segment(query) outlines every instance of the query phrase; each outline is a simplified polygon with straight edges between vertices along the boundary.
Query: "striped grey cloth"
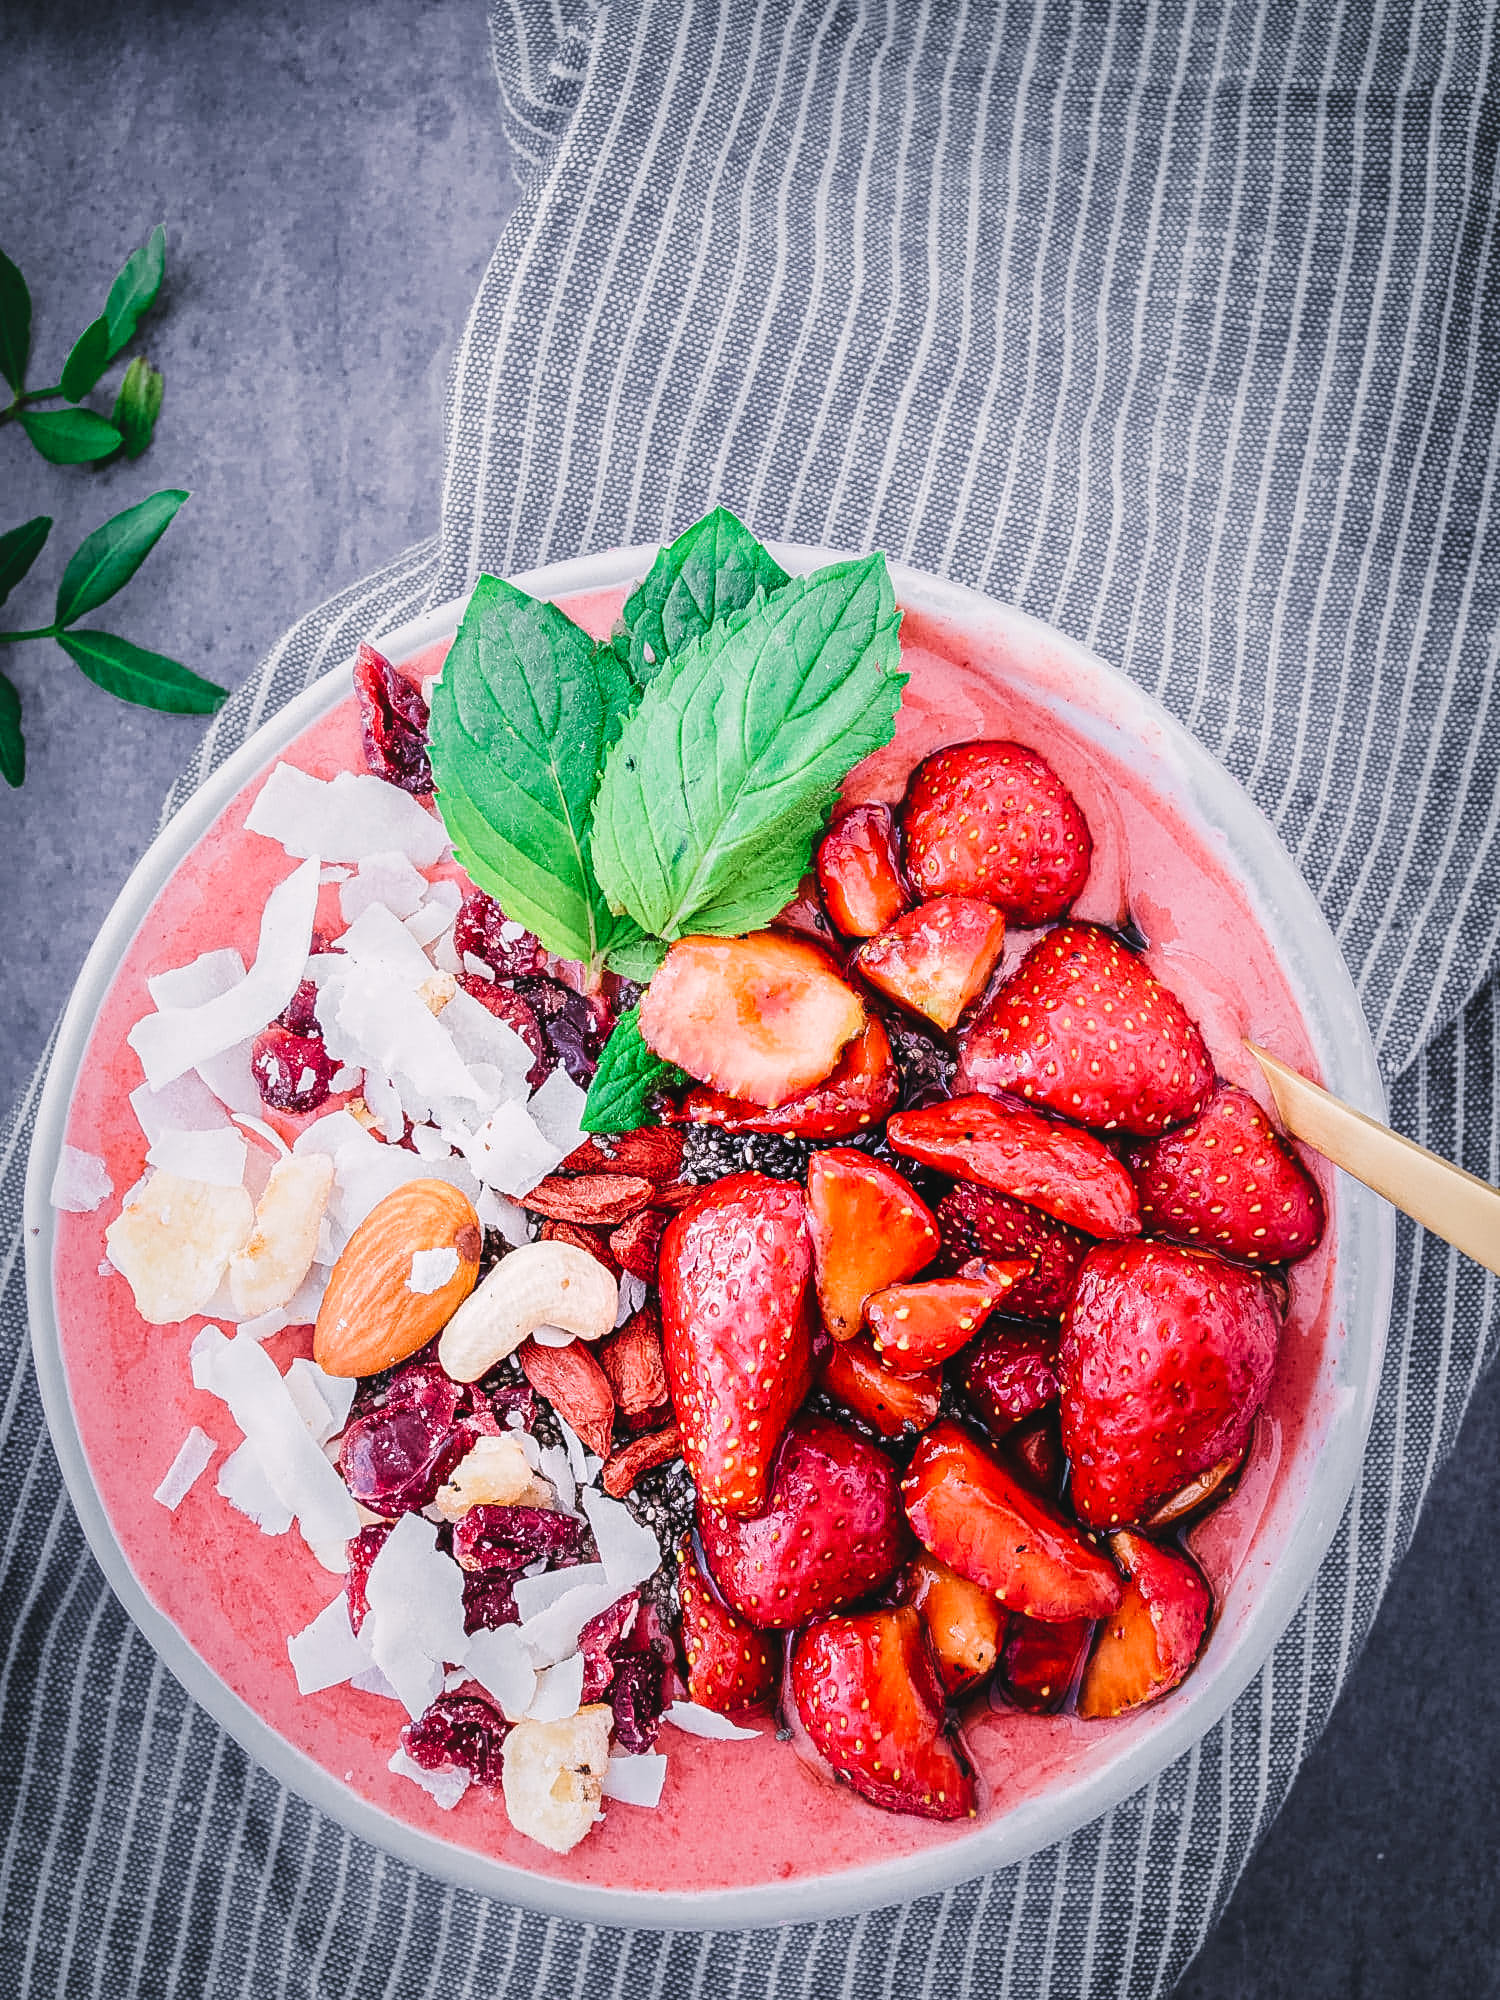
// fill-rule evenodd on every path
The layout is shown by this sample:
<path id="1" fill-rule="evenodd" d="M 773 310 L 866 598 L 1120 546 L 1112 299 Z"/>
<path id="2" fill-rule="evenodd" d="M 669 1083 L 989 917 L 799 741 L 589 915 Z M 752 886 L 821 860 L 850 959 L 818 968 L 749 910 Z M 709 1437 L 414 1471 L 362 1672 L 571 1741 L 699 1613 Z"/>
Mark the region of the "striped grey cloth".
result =
<path id="1" fill-rule="evenodd" d="M 668 534 L 720 499 L 767 535 L 886 550 L 1019 603 L 1092 644 L 1161 696 L 1254 792 L 1318 892 L 1359 983 L 1402 1130 L 1500 1180 L 1495 952 L 1500 917 L 1500 702 L 1495 675 L 1497 350 L 1496 145 L 1490 10 L 1476 4 L 1295 6 L 1236 0 L 1127 5 L 696 0 L 599 10 L 576 0 L 508 0 L 493 22 L 504 119 L 531 186 L 487 273 L 455 366 L 441 535 L 299 625 L 213 727 L 174 804 L 265 715 L 373 632 L 495 570 Z M 1162 1993 L 1193 1956 L 1329 1713 L 1496 1337 L 1494 1280 L 1405 1227 L 1382 1396 L 1360 1483 L 1314 1589 L 1260 1677 L 1202 1744 L 1138 1795 L 1054 1850 L 940 1897 L 828 1925 L 729 1935 L 615 1933 L 550 1921 L 440 1887 L 348 1837 L 259 1772 L 163 1672 L 93 1569 L 59 1483 L 25 1354 L 17 1243 L 27 1102 L 3 1146 L 8 1390 L 3 1410 L 0 1725 L 0 1956 L 21 1995 L 455 1996 L 1086 1995 Z"/>

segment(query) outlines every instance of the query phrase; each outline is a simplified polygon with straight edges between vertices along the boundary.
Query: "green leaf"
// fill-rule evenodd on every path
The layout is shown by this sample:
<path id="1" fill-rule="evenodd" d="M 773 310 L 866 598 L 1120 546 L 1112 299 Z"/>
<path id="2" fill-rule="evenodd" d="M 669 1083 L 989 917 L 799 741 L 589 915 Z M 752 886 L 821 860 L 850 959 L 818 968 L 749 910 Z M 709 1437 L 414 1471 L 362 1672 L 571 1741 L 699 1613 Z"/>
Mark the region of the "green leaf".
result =
<path id="1" fill-rule="evenodd" d="M 660 551 L 647 576 L 626 601 L 617 645 L 642 686 L 654 677 L 663 661 L 707 630 L 715 620 L 750 604 L 759 589 L 770 595 L 790 581 L 786 573 L 736 517 L 723 507 L 717 508 Z"/>
<path id="2" fill-rule="evenodd" d="M 226 699 L 228 691 L 197 676 L 178 662 L 105 632 L 83 630 L 57 634 L 58 642 L 88 678 L 107 692 L 133 704 L 165 712 L 201 714 L 214 713 Z"/>
<path id="3" fill-rule="evenodd" d="M 642 985 L 649 983 L 666 955 L 666 944 L 662 940 L 642 935 L 632 940 L 612 946 L 607 955 L 608 968 L 619 976 Z"/>
<path id="4" fill-rule="evenodd" d="M 898 613 L 884 556 L 831 565 L 751 604 L 688 644 L 652 682 L 606 762 L 593 817 L 592 848 L 597 877 L 613 909 L 626 911 L 650 936 L 672 939 L 694 931 L 735 936 L 768 923 L 790 900 L 810 863 L 812 843 L 850 768 L 890 739 L 905 677 L 899 670 Z"/>
<path id="5" fill-rule="evenodd" d="M 635 934 L 612 914 L 595 881 L 588 850 L 589 809 L 604 754 L 635 691 L 612 648 L 600 648 L 558 609 L 490 576 L 480 577 L 434 693 L 428 730 L 438 804 L 460 860 L 473 879 L 556 954 L 592 965 L 607 948 Z"/>
<path id="6" fill-rule="evenodd" d="M 0 604 L 4 603 L 12 590 L 27 574 L 46 541 L 53 523 L 51 517 L 35 517 L 0 536 Z"/>
<path id="7" fill-rule="evenodd" d="M 165 265 L 165 232 L 159 224 L 151 233 L 147 243 L 132 253 L 111 286 L 105 312 L 108 329 L 108 356 L 113 359 L 130 341 L 142 316 L 155 301 L 164 277 Z"/>
<path id="8" fill-rule="evenodd" d="M 54 621 L 61 626 L 70 625 L 111 598 L 130 580 L 188 497 L 186 490 L 166 489 L 111 518 L 88 536 L 69 560 L 58 588 Z"/>
<path id="9" fill-rule="evenodd" d="M 25 777 L 25 746 L 21 723 L 21 705 L 18 691 L 5 675 L 0 674 L 0 774 L 11 787 L 19 789 Z"/>
<path id="10" fill-rule="evenodd" d="M 61 393 L 69 402 L 78 403 L 95 387 L 110 361 L 109 330 L 105 317 L 101 316 L 88 326 L 75 343 L 66 360 L 60 380 Z"/>
<path id="11" fill-rule="evenodd" d="M 69 409 L 53 412 L 26 410 L 19 413 L 19 421 L 33 445 L 44 458 L 55 464 L 72 464 L 96 461 L 109 456 L 120 447 L 121 433 L 112 425 L 87 409 Z"/>
<path id="12" fill-rule="evenodd" d="M 657 1091 L 685 1080 L 683 1071 L 655 1055 L 646 1045 L 640 1033 L 638 1004 L 619 1018 L 600 1055 L 598 1067 L 589 1089 L 581 1120 L 583 1131 L 609 1133 L 633 1131 L 648 1121 L 648 1101 Z"/>
<path id="13" fill-rule="evenodd" d="M 109 419 L 122 434 L 124 455 L 133 460 L 141 455 L 150 443 L 163 400 L 164 378 L 144 357 L 137 355 L 128 365 Z"/>
<path id="14" fill-rule="evenodd" d="M 0 250 L 0 373 L 15 393 L 22 392 L 30 348 L 32 310 L 29 290 L 19 268 Z"/>

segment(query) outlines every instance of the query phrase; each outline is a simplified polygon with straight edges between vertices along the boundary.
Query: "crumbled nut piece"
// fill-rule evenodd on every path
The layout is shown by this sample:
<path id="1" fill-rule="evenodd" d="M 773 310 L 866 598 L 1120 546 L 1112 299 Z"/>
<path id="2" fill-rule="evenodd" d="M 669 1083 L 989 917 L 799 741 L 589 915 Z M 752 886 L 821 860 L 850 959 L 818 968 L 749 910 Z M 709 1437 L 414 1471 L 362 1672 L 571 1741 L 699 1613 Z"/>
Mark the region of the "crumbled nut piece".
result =
<path id="1" fill-rule="evenodd" d="M 254 1207 L 246 1188 L 220 1186 L 187 1179 L 159 1169 L 104 1232 L 110 1262 L 130 1283 L 138 1311 L 151 1324 L 173 1324 L 204 1310 L 226 1273 L 229 1257 L 246 1240 L 254 1220 Z"/>
<path id="2" fill-rule="evenodd" d="M 436 971 L 418 989 L 418 994 L 430 1012 L 435 1016 L 440 1014 L 458 990 L 458 979 L 450 972 Z"/>
<path id="3" fill-rule="evenodd" d="M 572 1717 L 556 1722 L 520 1721 L 504 1741 L 502 1779 L 504 1800 L 511 1823 L 519 1831 L 557 1853 L 567 1853 L 582 1840 L 601 1815 L 602 1782 L 608 1768 L 612 1713 L 607 1704 L 595 1703 L 580 1708 Z"/>
<path id="4" fill-rule="evenodd" d="M 275 1163 L 255 1212 L 254 1225 L 243 1245 L 230 1256 L 228 1270 L 231 1299 L 239 1318 L 250 1318 L 282 1306 L 291 1299 L 309 1271 L 317 1245 L 319 1228 L 333 1182 L 333 1160 L 327 1155 L 286 1156 Z"/>
<path id="5" fill-rule="evenodd" d="M 472 1507 L 483 1504 L 504 1505 L 532 1504 L 529 1497 L 534 1478 L 519 1441 L 514 1435 L 496 1436 L 481 1436 L 436 1494 L 434 1505 L 446 1520 L 457 1521 Z"/>

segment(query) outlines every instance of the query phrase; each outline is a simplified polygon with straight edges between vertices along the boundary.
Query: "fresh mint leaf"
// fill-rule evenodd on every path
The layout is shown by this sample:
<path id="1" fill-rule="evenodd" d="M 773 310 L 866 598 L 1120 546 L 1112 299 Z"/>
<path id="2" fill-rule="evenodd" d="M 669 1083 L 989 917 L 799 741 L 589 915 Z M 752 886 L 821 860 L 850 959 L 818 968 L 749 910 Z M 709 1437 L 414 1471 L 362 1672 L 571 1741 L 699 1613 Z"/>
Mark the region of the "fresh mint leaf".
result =
<path id="1" fill-rule="evenodd" d="M 11 787 L 18 788 L 23 784 L 25 773 L 25 746 L 21 723 L 21 705 L 18 691 L 4 674 L 0 672 L 0 774 Z"/>
<path id="2" fill-rule="evenodd" d="M 66 360 L 60 380 L 61 393 L 69 402 L 78 403 L 94 388 L 104 373 L 110 361 L 109 330 L 107 320 L 101 315 L 88 326 L 75 343 Z"/>
<path id="3" fill-rule="evenodd" d="M 77 408 L 53 412 L 30 410 L 20 411 L 18 419 L 31 442 L 43 458 L 54 464 L 90 463 L 109 456 L 120 447 L 121 434 L 115 427 L 91 411 Z"/>
<path id="4" fill-rule="evenodd" d="M 108 357 L 112 358 L 122 351 L 133 336 L 140 319 L 155 301 L 164 277 L 165 265 L 165 231 L 158 224 L 145 244 L 132 253 L 111 286 L 104 315 L 108 329 Z"/>
<path id="5" fill-rule="evenodd" d="M 612 908 L 626 912 L 649 935 L 670 940 L 694 931 L 734 936 L 767 924 L 790 900 L 810 862 L 812 842 L 851 767 L 890 739 L 905 677 L 899 670 L 898 614 L 885 558 L 834 564 L 759 599 L 688 643 L 651 682 L 606 762 L 594 810 L 591 848 L 598 880 Z"/>
<path id="6" fill-rule="evenodd" d="M 604 951 L 636 934 L 612 914 L 595 880 L 589 853 L 589 810 L 605 751 L 636 691 L 611 648 L 600 648 L 553 604 L 539 601 L 492 576 L 480 577 L 434 693 L 429 723 L 430 749 L 439 807 L 460 860 L 474 881 L 558 955 L 593 965 Z"/>
<path id="7" fill-rule="evenodd" d="M 140 456 L 150 443 L 163 400 L 164 378 L 144 357 L 137 355 L 128 365 L 109 419 L 122 434 L 124 455 L 131 460 Z"/>
<path id="8" fill-rule="evenodd" d="M 642 687 L 654 678 L 664 660 L 675 655 L 689 641 L 707 631 L 715 620 L 749 605 L 759 589 L 769 595 L 788 583 L 789 577 L 734 514 L 720 506 L 660 551 L 646 577 L 625 602 L 617 645 Z"/>
<path id="9" fill-rule="evenodd" d="M 582 1130 L 598 1133 L 631 1132 L 647 1122 L 649 1099 L 658 1091 L 685 1080 L 683 1071 L 655 1055 L 645 1044 L 639 1028 L 639 1005 L 620 1016 L 600 1055 L 597 1069 L 589 1089 L 581 1119 Z"/>
<path id="10" fill-rule="evenodd" d="M 647 984 L 659 968 L 666 954 L 666 944 L 660 939 L 640 935 L 632 941 L 613 945 L 607 955 L 608 968 L 619 976 L 642 985 Z"/>
<path id="11" fill-rule="evenodd" d="M 214 713 L 227 697 L 228 691 L 203 679 L 174 660 L 139 647 L 114 635 L 90 629 L 57 634 L 58 642 L 88 678 L 102 689 L 126 702 L 164 712 L 201 714 Z"/>
<path id="12" fill-rule="evenodd" d="M 46 541 L 53 523 L 51 517 L 35 517 L 0 536 L 0 604 L 4 603 L 12 590 L 27 574 Z"/>
<path id="13" fill-rule="evenodd" d="M 30 348 L 32 309 L 29 291 L 20 269 L 0 250 L 0 373 L 16 395 L 22 392 Z"/>
<path id="14" fill-rule="evenodd" d="M 168 489 L 157 493 L 106 521 L 86 538 L 68 562 L 57 592 L 55 623 L 68 626 L 106 602 L 130 580 L 188 497 L 186 490 Z"/>

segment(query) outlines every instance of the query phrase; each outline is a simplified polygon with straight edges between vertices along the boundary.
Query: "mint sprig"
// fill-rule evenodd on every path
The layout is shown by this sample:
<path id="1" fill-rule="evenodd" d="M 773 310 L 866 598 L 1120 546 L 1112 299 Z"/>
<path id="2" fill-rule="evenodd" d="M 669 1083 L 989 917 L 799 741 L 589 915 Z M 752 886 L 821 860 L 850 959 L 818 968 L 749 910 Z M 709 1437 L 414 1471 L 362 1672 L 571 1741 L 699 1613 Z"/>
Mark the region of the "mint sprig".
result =
<path id="1" fill-rule="evenodd" d="M 626 600 L 615 645 L 641 687 L 657 675 L 663 663 L 725 616 L 750 604 L 758 592 L 773 594 L 791 579 L 750 531 L 728 510 L 719 506 L 659 552 L 647 575 Z"/>
<path id="2" fill-rule="evenodd" d="M 620 1016 L 603 1049 L 586 1098 L 580 1125 L 584 1131 L 602 1133 L 632 1131 L 647 1122 L 654 1094 L 684 1081 L 684 1072 L 651 1051 L 640 1034 L 638 1004 Z"/>

